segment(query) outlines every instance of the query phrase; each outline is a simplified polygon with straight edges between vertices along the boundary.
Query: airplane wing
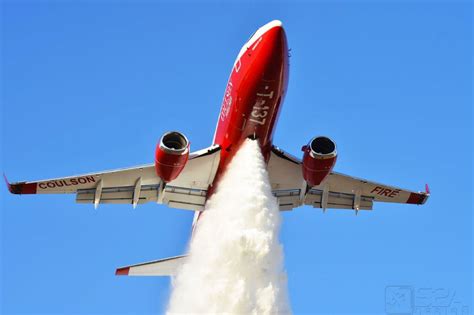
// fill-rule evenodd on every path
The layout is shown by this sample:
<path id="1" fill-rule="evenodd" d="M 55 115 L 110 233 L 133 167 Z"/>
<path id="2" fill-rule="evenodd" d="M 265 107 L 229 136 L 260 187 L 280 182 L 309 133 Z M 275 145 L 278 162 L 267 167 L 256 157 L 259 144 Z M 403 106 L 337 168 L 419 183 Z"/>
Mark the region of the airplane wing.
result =
<path id="1" fill-rule="evenodd" d="M 134 206 L 148 202 L 166 203 L 169 207 L 199 211 L 203 210 L 206 199 L 207 189 L 212 182 L 216 173 L 220 157 L 220 147 L 216 145 L 190 154 L 188 162 L 179 176 L 174 180 L 164 185 L 163 181 L 156 175 L 154 164 L 150 164 L 128 168 L 102 172 L 36 181 L 25 182 L 7 183 L 8 188 L 12 194 L 76 194 L 76 203 L 92 203 L 97 207 L 98 203 L 130 204 Z"/>
<path id="2" fill-rule="evenodd" d="M 276 147 L 273 147 L 268 165 L 268 170 L 273 193 L 277 198 L 279 202 L 281 210 L 290 210 L 302 205 L 310 205 L 316 208 L 352 209 L 357 210 L 372 210 L 373 202 L 385 202 L 409 204 L 424 204 L 429 196 L 429 190 L 426 185 L 426 192 L 415 192 L 346 175 L 341 173 L 331 172 L 320 185 L 308 188 L 302 175 L 301 160 L 296 158 Z"/>

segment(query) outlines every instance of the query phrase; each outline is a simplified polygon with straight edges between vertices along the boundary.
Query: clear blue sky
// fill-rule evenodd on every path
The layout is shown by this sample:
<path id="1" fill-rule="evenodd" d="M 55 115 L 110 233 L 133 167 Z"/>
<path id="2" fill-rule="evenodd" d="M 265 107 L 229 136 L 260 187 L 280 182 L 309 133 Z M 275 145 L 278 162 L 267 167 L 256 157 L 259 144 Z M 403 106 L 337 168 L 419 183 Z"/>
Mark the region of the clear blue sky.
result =
<path id="1" fill-rule="evenodd" d="M 291 50 L 289 89 L 275 134 L 275 144 L 294 154 L 314 135 L 323 134 L 332 137 L 338 144 L 339 157 L 336 171 L 420 191 L 427 181 L 433 194 L 426 206 L 376 204 L 373 212 L 329 211 L 325 214 L 308 206 L 285 214 L 281 237 L 285 250 L 292 310 L 296 313 L 384 313 L 385 286 L 396 285 L 454 290 L 459 301 L 472 307 L 472 23 L 472 6 L 467 2 L 363 2 L 273 3 L 193 4 L 102 2 L 98 5 L 90 1 L 47 2 L 6 1 L 2 5 L 2 168 L 12 180 L 39 179 L 136 165 L 152 162 L 156 142 L 165 130 L 177 129 L 189 136 L 193 150 L 210 145 L 228 75 L 240 47 L 258 27 L 273 19 L 283 20 Z M 74 196 L 11 196 L 1 187 L 2 278 L 2 309 L 5 314 L 22 313 L 159 313 L 165 310 L 171 284 L 167 278 L 130 278 L 114 276 L 115 267 L 183 253 L 189 236 L 192 213 L 150 203 L 133 211 L 131 205 L 93 207 L 74 204 Z"/>

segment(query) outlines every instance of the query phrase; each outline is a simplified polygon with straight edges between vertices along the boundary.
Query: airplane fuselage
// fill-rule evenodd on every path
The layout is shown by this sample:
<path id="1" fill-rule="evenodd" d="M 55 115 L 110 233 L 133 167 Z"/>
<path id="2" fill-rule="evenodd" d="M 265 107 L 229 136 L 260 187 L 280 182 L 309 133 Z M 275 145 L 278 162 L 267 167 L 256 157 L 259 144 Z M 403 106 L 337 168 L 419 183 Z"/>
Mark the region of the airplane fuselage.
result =
<path id="1" fill-rule="evenodd" d="M 234 63 L 225 91 L 214 137 L 213 143 L 221 147 L 220 163 L 214 180 L 208 191 L 208 197 L 213 194 L 224 171 L 241 144 L 248 138 L 257 140 L 266 161 L 268 160 L 272 145 L 273 135 L 288 84 L 289 68 L 288 57 L 288 46 L 285 32 L 280 21 L 272 21 L 258 30 L 242 48 Z M 193 226 L 194 232 L 195 224 L 202 215 L 202 211 L 195 214 Z"/>
<path id="2" fill-rule="evenodd" d="M 257 139 L 266 160 L 268 159 L 272 144 L 273 134 L 288 84 L 288 46 L 285 32 L 280 21 L 273 21 L 259 29 L 242 48 L 235 62 L 227 84 L 217 125 L 214 138 L 214 144 L 218 144 L 222 148 L 219 169 L 214 182 L 218 181 L 222 173 L 242 142 L 248 138 Z"/>

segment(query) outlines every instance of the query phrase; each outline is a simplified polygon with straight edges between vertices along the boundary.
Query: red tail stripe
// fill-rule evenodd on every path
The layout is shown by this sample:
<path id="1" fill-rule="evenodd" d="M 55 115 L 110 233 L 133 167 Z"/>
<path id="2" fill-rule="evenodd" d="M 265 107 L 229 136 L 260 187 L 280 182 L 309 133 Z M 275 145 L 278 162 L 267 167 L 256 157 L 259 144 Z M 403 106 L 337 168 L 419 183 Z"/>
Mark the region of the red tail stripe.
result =
<path id="1" fill-rule="evenodd" d="M 128 275 L 129 273 L 130 267 L 123 267 L 125 268 L 120 268 L 116 269 L 116 271 L 115 275 Z"/>

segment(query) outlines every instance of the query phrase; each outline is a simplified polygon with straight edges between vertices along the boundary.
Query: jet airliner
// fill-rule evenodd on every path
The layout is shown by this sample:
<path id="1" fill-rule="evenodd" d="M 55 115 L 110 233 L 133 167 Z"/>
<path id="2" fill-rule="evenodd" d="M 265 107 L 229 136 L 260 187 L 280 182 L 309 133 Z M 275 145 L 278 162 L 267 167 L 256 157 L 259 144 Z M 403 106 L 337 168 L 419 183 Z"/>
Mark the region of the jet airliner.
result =
<path id="1" fill-rule="evenodd" d="M 174 208 L 186 209 L 195 212 L 193 230 L 204 211 L 206 201 L 212 194 L 229 162 L 242 143 L 248 138 L 258 142 L 266 162 L 273 195 L 277 198 L 280 210 L 290 210 L 305 205 L 323 209 L 352 209 L 356 213 L 361 210 L 372 210 L 374 202 L 384 202 L 414 204 L 424 204 L 430 195 L 427 185 L 424 192 L 415 192 L 350 176 L 333 171 L 337 157 L 336 143 L 328 137 L 316 136 L 302 147 L 302 157 L 298 158 L 273 145 L 273 135 L 281 107 L 287 90 L 289 75 L 289 54 L 286 34 L 281 22 L 275 20 L 258 29 L 242 47 L 235 61 L 225 90 L 212 146 L 190 153 L 190 145 L 187 137 L 178 131 L 167 132 L 161 138 L 156 148 L 155 163 L 123 169 L 35 181 L 7 183 L 10 192 L 14 194 L 76 194 L 76 202 L 93 204 L 96 208 L 99 204 L 131 204 L 134 208 L 139 204 L 154 202 Z M 187 259 L 184 255 L 123 267 L 116 270 L 116 275 L 145 276 L 158 276 L 175 275 L 177 268 Z"/>

